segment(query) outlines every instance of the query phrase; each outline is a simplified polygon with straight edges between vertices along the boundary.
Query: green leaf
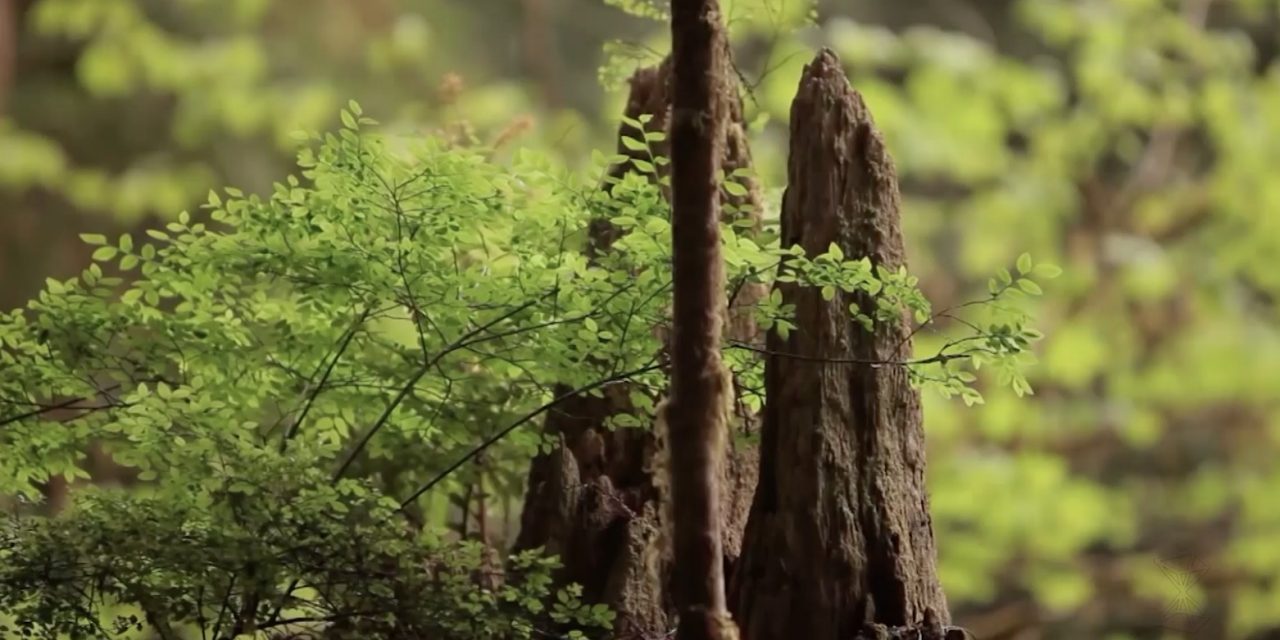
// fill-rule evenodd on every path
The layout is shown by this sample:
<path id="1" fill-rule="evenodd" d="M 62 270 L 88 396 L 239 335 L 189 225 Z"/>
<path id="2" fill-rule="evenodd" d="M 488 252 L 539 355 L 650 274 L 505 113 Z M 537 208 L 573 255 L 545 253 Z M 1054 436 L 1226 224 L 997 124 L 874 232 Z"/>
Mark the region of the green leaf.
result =
<path id="1" fill-rule="evenodd" d="M 1041 278 L 1050 279 L 1056 278 L 1062 274 L 1062 269 L 1055 265 L 1048 263 L 1041 263 L 1036 265 L 1032 273 L 1036 276 Z"/>
<path id="2" fill-rule="evenodd" d="M 843 261 L 845 257 L 843 251 L 837 243 L 831 242 L 828 248 L 828 255 L 838 262 Z"/>
<path id="3" fill-rule="evenodd" d="M 985 401 L 981 393 L 971 388 L 966 387 L 961 392 L 961 396 L 966 406 L 973 407 L 971 406 L 985 404 Z"/>
<path id="4" fill-rule="evenodd" d="M 80 234 L 80 239 L 88 245 L 95 246 L 105 245 L 107 241 L 106 235 L 100 234 Z"/>
<path id="5" fill-rule="evenodd" d="M 662 218 L 654 217 L 647 220 L 643 228 L 646 233 L 653 235 L 661 233 L 667 233 L 670 229 L 670 225 L 668 221 Z"/>
<path id="6" fill-rule="evenodd" d="M 99 248 L 93 252 L 92 259 L 96 261 L 108 261 L 112 259 L 117 255 L 119 251 L 117 247 L 108 245 Z"/>
<path id="7" fill-rule="evenodd" d="M 1017 269 L 1020 274 L 1027 274 L 1033 269 L 1033 263 L 1031 255 L 1028 253 L 1023 253 L 1018 257 L 1016 265 Z"/>
<path id="8" fill-rule="evenodd" d="M 648 151 L 648 146 L 643 142 L 627 136 L 623 136 L 621 139 L 623 146 L 629 150 L 637 152 L 643 152 Z"/>

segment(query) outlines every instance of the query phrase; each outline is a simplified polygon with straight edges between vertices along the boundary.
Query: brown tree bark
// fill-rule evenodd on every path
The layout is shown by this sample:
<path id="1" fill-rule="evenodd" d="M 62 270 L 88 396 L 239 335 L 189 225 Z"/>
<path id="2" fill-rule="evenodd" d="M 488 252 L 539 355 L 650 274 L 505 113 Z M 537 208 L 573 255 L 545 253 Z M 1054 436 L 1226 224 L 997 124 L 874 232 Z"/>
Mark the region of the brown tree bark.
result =
<path id="1" fill-rule="evenodd" d="M 925 453 L 920 400 L 902 366 L 854 366 L 821 360 L 906 361 L 911 355 L 905 320 L 868 333 L 854 323 L 847 309 L 853 302 L 873 310 L 871 300 L 842 293 L 825 302 L 817 289 L 779 283 L 784 302 L 795 305 L 797 329 L 785 340 L 769 334 L 760 477 L 745 536 L 744 550 L 732 589 L 734 611 L 748 640 L 842 640 L 881 637 L 905 626 L 921 630 L 921 637 L 940 637 L 950 618 L 935 568 L 935 549 L 925 487 Z M 860 95 L 851 89 L 835 54 L 824 50 L 804 71 L 792 109 L 788 184 L 782 211 L 782 245 L 801 245 L 811 254 L 824 252 L 833 241 L 851 258 L 869 257 L 874 264 L 893 269 L 905 264 L 895 167 Z"/>
<path id="2" fill-rule="evenodd" d="M 549 4 L 549 0 L 523 0 L 521 4 L 523 12 L 522 37 L 524 61 L 528 71 L 538 85 L 544 107 L 554 109 L 562 106 L 559 66 L 555 33 L 555 20 L 553 9 Z"/>
<path id="3" fill-rule="evenodd" d="M 584 600 L 608 604 L 618 615 L 613 636 L 627 640 L 670 637 L 670 551 L 662 541 L 667 519 L 660 506 L 660 486 L 665 484 L 664 468 L 654 431 L 638 429 L 609 430 L 603 426 L 608 416 L 630 411 L 627 389 L 619 385 L 600 398 L 579 397 L 549 412 L 544 431 L 561 440 L 561 446 L 549 454 L 537 456 L 531 465 L 516 551 L 541 547 L 560 557 L 564 565 L 558 579 L 583 584 Z M 758 456 L 754 446 L 735 442 L 721 471 L 720 519 L 724 565 L 731 568 L 737 559 L 756 481 Z M 671 60 L 656 67 L 640 69 L 633 75 L 625 115 L 634 120 L 645 114 L 654 116 L 647 128 L 668 131 L 672 107 Z M 723 86 L 728 111 L 722 162 L 726 171 L 752 166 L 737 86 Z M 734 298 L 729 333 L 737 341 L 759 342 L 758 331 L 749 309 L 768 291 L 757 284 L 745 284 Z M 758 222 L 763 214 L 759 186 L 751 179 L 745 197 L 720 191 L 721 201 L 748 212 Z M 587 254 L 593 257 L 608 251 L 620 232 L 604 219 L 592 224 Z M 736 416 L 747 431 L 755 431 L 759 419 L 742 411 Z M 619 128 L 619 137 L 643 138 L 642 133 L 623 123 Z M 615 178 L 634 169 L 628 162 L 611 169 Z M 642 157 L 618 142 L 618 154 Z M 657 143 L 656 153 L 670 156 L 666 143 Z"/>
<path id="4" fill-rule="evenodd" d="M 15 0 L 0 0 L 0 114 L 4 114 L 8 96 L 15 79 L 16 69 L 19 11 Z"/>
<path id="5" fill-rule="evenodd" d="M 672 5 L 673 108 L 670 129 L 672 180 L 673 305 L 671 394 L 664 415 L 668 431 L 670 463 L 673 555 L 679 640 L 721 640 L 738 637 L 726 606 L 720 526 L 719 483 L 729 425 L 732 384 L 721 358 L 721 334 L 726 308 L 724 268 L 721 252 L 719 185 L 720 156 L 727 110 L 723 87 L 727 76 L 723 29 L 716 0 L 676 0 Z"/>

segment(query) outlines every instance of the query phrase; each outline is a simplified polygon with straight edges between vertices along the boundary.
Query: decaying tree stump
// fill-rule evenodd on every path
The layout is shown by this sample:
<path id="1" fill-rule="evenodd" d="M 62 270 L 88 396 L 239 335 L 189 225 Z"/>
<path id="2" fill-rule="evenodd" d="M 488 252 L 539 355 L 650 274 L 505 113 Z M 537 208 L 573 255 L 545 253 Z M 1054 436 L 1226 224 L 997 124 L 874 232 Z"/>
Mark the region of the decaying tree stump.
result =
<path id="1" fill-rule="evenodd" d="M 867 298 L 838 293 L 833 301 L 824 301 L 817 289 L 779 283 L 785 303 L 795 304 L 797 329 L 785 340 L 769 334 L 759 483 L 745 535 L 743 553 L 730 593 L 734 614 L 747 640 L 843 640 L 894 636 L 895 628 L 920 629 L 923 637 L 942 637 L 950 616 L 935 570 L 935 549 L 925 485 L 925 448 L 919 393 L 910 386 L 905 368 L 899 365 L 869 366 L 815 360 L 907 361 L 911 353 L 905 320 L 868 333 L 853 321 L 847 307 L 855 302 L 871 313 Z M 905 263 L 895 167 L 861 97 L 851 89 L 835 55 L 825 50 L 805 70 L 791 111 L 788 183 L 782 210 L 782 246 L 802 245 L 812 256 L 834 242 L 852 259 L 869 256 L 874 264 L 895 269 Z"/>
<path id="2" fill-rule="evenodd" d="M 544 430 L 563 443 L 550 454 L 537 456 L 531 465 L 527 493 L 515 551 L 541 547 L 562 559 L 561 581 L 582 583 L 584 601 L 606 603 L 616 611 L 615 638 L 631 640 L 666 637 L 673 625 L 670 617 L 669 550 L 659 547 L 664 524 L 659 489 L 653 479 L 657 443 L 652 430 L 627 428 L 611 431 L 603 426 L 609 416 L 630 411 L 629 390 L 621 385 L 608 390 L 603 398 L 578 397 L 549 412 Z M 721 533 L 726 572 L 735 564 L 741 549 L 742 535 L 756 482 L 757 456 L 755 449 L 738 442 L 729 453 L 720 481 Z M 667 130 L 671 110 L 670 61 L 634 73 L 625 114 L 634 120 L 645 114 L 654 116 L 645 128 Z M 728 98 L 729 113 L 722 165 L 727 173 L 751 165 L 740 101 L 735 90 Z M 748 310 L 767 292 L 759 285 L 746 285 L 735 298 L 726 334 L 739 341 L 758 342 L 758 331 Z M 619 229 L 602 220 L 591 225 L 588 256 L 602 255 L 619 238 Z M 721 192 L 722 202 L 749 212 L 758 221 L 763 213 L 758 185 L 751 181 L 745 197 Z M 643 140 L 643 134 L 624 122 L 618 135 Z M 634 169 L 629 162 L 611 168 L 616 177 Z M 619 142 L 618 153 L 642 159 Z M 756 416 L 740 415 L 751 429 Z M 657 153 L 666 154 L 665 143 L 658 143 Z"/>

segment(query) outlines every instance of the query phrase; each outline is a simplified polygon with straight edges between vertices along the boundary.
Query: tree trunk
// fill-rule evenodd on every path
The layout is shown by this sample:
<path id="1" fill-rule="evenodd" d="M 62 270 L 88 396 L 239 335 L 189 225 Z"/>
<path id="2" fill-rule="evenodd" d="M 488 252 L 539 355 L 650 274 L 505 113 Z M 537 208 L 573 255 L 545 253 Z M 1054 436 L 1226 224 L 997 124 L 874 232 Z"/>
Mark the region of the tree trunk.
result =
<path id="1" fill-rule="evenodd" d="M 671 600 L 669 590 L 670 557 L 660 538 L 666 526 L 658 485 L 667 481 L 651 474 L 662 465 L 656 459 L 658 444 L 652 431 L 631 428 L 612 431 L 602 426 L 608 416 L 630 411 L 627 388 L 618 385 L 602 398 L 578 397 L 549 412 L 544 431 L 561 440 L 561 447 L 532 461 L 515 551 L 542 547 L 561 558 L 564 568 L 557 577 L 562 581 L 583 584 L 584 601 L 606 603 L 618 614 L 613 635 L 626 640 L 669 637 Z M 736 563 L 757 477 L 757 453 L 754 447 L 735 442 L 722 469 L 720 509 L 722 548 L 726 568 Z M 645 114 L 654 116 L 648 128 L 667 131 L 671 113 L 671 60 L 656 67 L 640 69 L 633 75 L 625 115 L 634 120 Z M 752 166 L 736 86 L 724 88 L 729 115 L 722 161 L 725 171 Z M 737 341 L 760 342 L 750 309 L 768 292 L 760 284 L 747 284 L 735 295 L 729 333 Z M 588 256 L 606 253 L 619 235 L 618 229 L 602 219 L 591 226 Z M 748 212 L 758 222 L 763 214 L 758 184 L 752 179 L 746 196 L 734 196 L 721 190 L 721 201 Z M 619 128 L 619 137 L 643 138 L 642 133 L 623 123 Z M 758 420 L 754 415 L 738 414 L 746 430 L 755 431 Z M 633 170 L 628 162 L 612 168 L 614 177 Z M 618 154 L 643 158 L 619 142 Z M 665 143 L 657 143 L 655 152 L 669 156 Z"/>
<path id="2" fill-rule="evenodd" d="M 720 155 L 727 110 L 723 93 L 726 60 L 718 5 L 715 0 L 677 0 L 672 4 L 673 72 L 673 107 L 671 125 L 673 287 L 672 378 L 670 397 L 663 417 L 668 429 L 675 584 L 674 592 L 678 615 L 677 640 L 717 640 L 736 638 L 736 629 L 727 613 L 720 528 L 719 483 L 732 408 L 732 382 L 721 358 L 721 336 L 726 308 L 724 267 L 721 253 L 719 185 Z"/>
<path id="3" fill-rule="evenodd" d="M 8 96 L 15 79 L 19 26 L 19 11 L 15 0 L 0 0 L 0 114 L 5 114 Z"/>
<path id="4" fill-rule="evenodd" d="M 816 289 L 779 283 L 784 302 L 795 305 L 797 329 L 785 340 L 770 333 L 759 483 L 746 530 L 743 555 L 732 588 L 734 611 L 748 640 L 842 640 L 881 637 L 907 627 L 921 630 L 920 637 L 940 637 L 950 617 L 935 569 L 935 549 L 925 487 L 925 453 L 920 400 L 901 365 L 863 366 L 821 360 L 906 361 L 911 353 L 905 320 L 868 333 L 854 323 L 847 309 L 853 302 L 872 312 L 871 300 L 841 293 L 828 303 Z M 792 109 L 788 185 L 782 209 L 782 246 L 802 245 L 812 256 L 834 242 L 852 259 L 868 256 L 874 264 L 895 270 L 905 264 L 895 168 L 860 96 L 850 88 L 834 53 L 823 51 L 804 71 Z"/>

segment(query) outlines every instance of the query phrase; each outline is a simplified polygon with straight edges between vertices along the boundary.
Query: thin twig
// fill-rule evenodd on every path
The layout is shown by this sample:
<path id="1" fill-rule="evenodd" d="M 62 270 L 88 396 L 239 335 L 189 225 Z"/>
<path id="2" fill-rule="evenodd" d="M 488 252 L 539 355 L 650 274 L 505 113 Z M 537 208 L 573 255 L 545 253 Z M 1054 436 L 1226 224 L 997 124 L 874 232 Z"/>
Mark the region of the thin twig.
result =
<path id="1" fill-rule="evenodd" d="M 558 396 L 525 415 L 487 439 L 435 476 L 402 502 L 400 506 L 401 511 L 461 467 L 520 427 L 567 400 L 584 393 L 626 380 L 632 377 L 660 369 L 662 364 L 651 364 L 643 367 L 607 377 Z"/>
<path id="2" fill-rule="evenodd" d="M 321 377 L 309 394 L 305 404 L 298 416 L 292 423 L 282 439 L 280 446 L 280 450 L 283 454 L 287 448 L 288 441 L 295 437 L 317 398 L 324 389 L 338 362 L 345 352 L 358 332 L 359 328 L 370 313 L 370 310 L 364 310 L 354 324 L 345 334 L 335 354 L 328 364 Z"/>
<path id="3" fill-rule="evenodd" d="M 446 356 L 471 344 L 473 340 L 481 342 L 492 338 L 486 337 L 480 340 L 474 340 L 478 336 L 492 327 L 524 311 L 538 303 L 540 299 L 533 299 L 472 330 L 444 349 L 420 368 L 400 390 L 374 424 L 370 426 L 331 476 L 334 481 L 342 477 L 358 455 L 364 449 L 374 436 L 387 422 L 394 411 L 411 392 L 424 375 Z M 548 295 L 556 295 L 555 290 Z"/>
<path id="4" fill-rule="evenodd" d="M 971 358 L 976 354 L 983 353 L 995 353 L 986 349 L 972 349 L 959 353 L 950 354 L 942 352 L 927 358 L 911 360 L 886 360 L 843 358 L 831 358 L 790 353 L 767 349 L 734 340 L 730 340 L 727 347 L 755 352 L 765 355 L 774 356 L 797 360 L 827 364 L 842 364 L 868 366 L 875 368 L 886 366 L 915 366 L 947 362 Z"/>

